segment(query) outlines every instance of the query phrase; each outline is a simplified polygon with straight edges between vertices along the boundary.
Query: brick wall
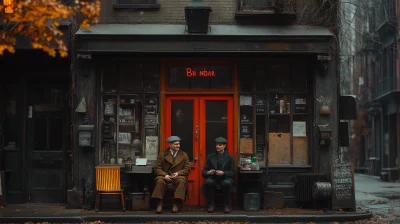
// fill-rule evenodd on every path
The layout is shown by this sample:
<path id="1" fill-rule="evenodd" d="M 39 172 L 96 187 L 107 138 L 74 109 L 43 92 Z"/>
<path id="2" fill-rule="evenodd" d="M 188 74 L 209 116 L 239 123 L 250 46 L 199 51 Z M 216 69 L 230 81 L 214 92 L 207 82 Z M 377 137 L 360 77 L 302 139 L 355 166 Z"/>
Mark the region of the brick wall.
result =
<path id="1" fill-rule="evenodd" d="M 157 3 L 161 5 L 160 10 L 148 10 L 150 9 L 134 10 L 130 9 L 118 10 L 113 9 L 113 4 L 115 4 L 117 0 L 102 0 L 101 13 L 100 19 L 101 23 L 122 23 L 127 24 L 134 23 L 157 24 L 184 24 L 185 22 L 184 7 L 192 0 L 157 0 Z M 286 4 L 290 4 L 287 2 L 295 1 L 297 18 L 294 23 L 300 24 L 319 25 L 326 22 L 326 14 L 324 10 L 321 10 L 320 4 L 321 0 L 282 0 Z M 211 24 L 235 24 L 236 22 L 235 16 L 237 5 L 239 0 L 204 0 L 205 4 L 212 7 L 211 20 Z M 320 22 L 314 12 L 319 12 L 320 16 L 322 19 Z M 331 0 L 327 2 L 334 2 L 338 0 Z M 310 21 L 311 18 L 314 21 Z"/>
<path id="2" fill-rule="evenodd" d="M 113 4 L 115 4 L 116 0 L 103 0 L 101 10 L 101 23 L 123 23 L 127 24 L 132 23 L 147 23 L 154 24 L 158 23 L 167 24 L 184 24 L 185 21 L 184 8 L 191 0 L 157 0 L 157 3 L 161 5 L 161 9 L 157 10 L 113 10 Z M 205 4 L 212 7 L 211 20 L 213 24 L 232 24 L 236 22 L 234 17 L 236 10 L 236 0 L 204 0 Z"/>

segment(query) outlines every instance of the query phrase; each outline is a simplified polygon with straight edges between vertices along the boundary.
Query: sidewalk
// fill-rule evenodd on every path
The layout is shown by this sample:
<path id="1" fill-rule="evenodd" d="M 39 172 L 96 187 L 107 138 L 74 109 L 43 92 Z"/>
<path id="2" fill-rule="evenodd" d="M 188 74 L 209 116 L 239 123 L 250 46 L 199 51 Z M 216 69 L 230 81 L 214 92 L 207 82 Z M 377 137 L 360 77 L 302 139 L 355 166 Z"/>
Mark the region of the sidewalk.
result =
<path id="1" fill-rule="evenodd" d="M 338 222 L 362 220 L 371 218 L 373 214 L 366 212 L 340 212 L 291 208 L 280 209 L 262 210 L 258 212 L 247 212 L 242 210 L 236 209 L 229 214 L 224 214 L 221 208 L 214 213 L 210 214 L 205 212 L 205 209 L 196 207 L 196 208 L 185 207 L 181 213 L 174 214 L 168 209 L 162 214 L 157 214 L 153 211 L 128 211 L 124 212 L 118 211 L 102 211 L 98 212 L 75 209 L 65 209 L 62 205 L 52 204 L 24 204 L 20 205 L 9 205 L 5 208 L 0 208 L 0 223 L 46 222 L 55 223 L 76 223 L 100 221 L 110 223 L 146 223 L 152 221 L 213 221 L 218 222 L 222 221 L 259 223 L 274 223 L 313 222 Z"/>
<path id="2" fill-rule="evenodd" d="M 381 220 L 388 221 L 393 221 L 395 220 L 400 222 L 400 183 L 383 182 L 377 177 L 360 174 L 355 174 L 354 181 L 355 179 L 355 194 L 357 206 L 357 211 L 363 212 L 368 212 L 372 213 L 381 217 Z"/>

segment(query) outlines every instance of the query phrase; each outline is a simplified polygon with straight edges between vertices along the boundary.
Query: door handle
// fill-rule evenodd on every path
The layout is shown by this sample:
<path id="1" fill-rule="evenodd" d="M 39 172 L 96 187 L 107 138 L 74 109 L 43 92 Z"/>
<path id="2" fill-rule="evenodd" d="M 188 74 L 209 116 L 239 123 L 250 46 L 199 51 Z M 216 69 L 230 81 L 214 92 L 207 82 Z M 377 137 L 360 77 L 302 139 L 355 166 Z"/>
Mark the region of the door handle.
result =
<path id="1" fill-rule="evenodd" d="M 198 157 L 195 157 L 194 160 L 196 163 L 198 161 Z"/>
<path id="2" fill-rule="evenodd" d="M 196 129 L 195 132 L 195 140 L 198 140 L 199 134 L 199 128 L 197 124 L 195 128 Z"/>

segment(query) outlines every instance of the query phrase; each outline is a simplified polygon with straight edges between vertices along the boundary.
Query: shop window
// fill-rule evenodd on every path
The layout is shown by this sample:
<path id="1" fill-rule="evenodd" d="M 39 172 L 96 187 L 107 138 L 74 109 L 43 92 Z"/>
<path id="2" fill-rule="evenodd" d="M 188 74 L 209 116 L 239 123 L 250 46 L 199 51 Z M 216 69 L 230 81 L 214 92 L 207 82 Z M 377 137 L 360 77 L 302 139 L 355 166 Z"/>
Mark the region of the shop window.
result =
<path id="1" fill-rule="evenodd" d="M 99 161 L 103 164 L 117 164 L 121 165 L 126 162 L 133 162 L 137 156 L 143 156 L 150 160 L 155 160 L 158 153 L 158 116 L 158 97 L 159 83 L 158 66 L 153 64 L 131 64 L 123 63 L 116 65 L 103 68 L 102 77 L 102 90 L 100 108 L 100 113 L 102 114 L 101 127 L 101 151 Z M 112 79 L 117 80 L 111 83 L 104 84 L 106 80 Z M 114 70 L 109 69 L 114 67 Z"/>
<path id="2" fill-rule="evenodd" d="M 307 66 L 303 65 L 248 65 L 239 70 L 239 75 L 240 81 L 244 80 L 245 82 L 239 84 L 241 88 L 240 101 L 240 148 L 241 158 L 247 158 L 250 156 L 257 156 L 260 163 L 265 165 L 267 158 L 269 165 L 289 165 L 300 166 L 309 165 L 309 133 L 311 117 L 309 116 L 311 110 L 309 102 L 310 96 L 308 89 L 309 79 Z M 254 90 L 249 93 L 249 86 L 255 86 Z M 265 152 L 267 149 L 269 153 L 267 157 Z M 247 116 L 248 120 L 243 119 L 243 116 Z M 248 80 L 253 80 L 250 84 Z"/>
<path id="3" fill-rule="evenodd" d="M 170 66 L 168 74 L 168 88 L 173 89 L 210 89 L 233 88 L 232 83 L 232 72 L 229 66 L 220 66 L 216 65 L 206 66 Z"/>

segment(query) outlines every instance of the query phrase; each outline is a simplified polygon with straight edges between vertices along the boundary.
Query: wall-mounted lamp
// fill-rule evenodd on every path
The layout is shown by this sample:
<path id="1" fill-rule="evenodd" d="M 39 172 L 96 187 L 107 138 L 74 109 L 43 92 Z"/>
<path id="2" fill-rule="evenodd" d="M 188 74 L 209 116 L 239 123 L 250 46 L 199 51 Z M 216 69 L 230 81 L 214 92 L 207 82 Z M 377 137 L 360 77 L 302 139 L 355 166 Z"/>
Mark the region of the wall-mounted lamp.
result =
<path id="1" fill-rule="evenodd" d="M 84 97 L 82 97 L 81 100 L 76 109 L 75 112 L 79 113 L 84 114 L 84 124 L 88 124 L 89 120 L 88 116 L 87 115 L 87 109 L 86 98 Z"/>

